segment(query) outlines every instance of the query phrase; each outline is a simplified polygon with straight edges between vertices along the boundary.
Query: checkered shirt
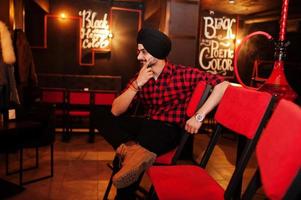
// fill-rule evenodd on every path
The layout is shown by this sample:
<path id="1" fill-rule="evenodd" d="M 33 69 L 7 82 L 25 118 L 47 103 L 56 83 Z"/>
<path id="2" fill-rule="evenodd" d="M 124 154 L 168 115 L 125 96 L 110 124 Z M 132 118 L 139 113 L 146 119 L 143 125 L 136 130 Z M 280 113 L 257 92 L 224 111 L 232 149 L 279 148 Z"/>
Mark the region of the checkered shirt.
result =
<path id="1" fill-rule="evenodd" d="M 157 80 L 151 79 L 147 82 L 137 94 L 134 99 L 131 106 L 133 106 L 138 99 L 143 107 L 144 114 L 147 118 L 177 124 L 181 126 L 184 124 L 186 117 L 185 111 L 189 101 L 196 86 L 199 81 L 204 81 L 208 84 L 214 86 L 225 79 L 221 76 L 212 74 L 207 72 L 201 71 L 196 68 L 181 66 L 182 65 L 176 66 L 168 62 L 167 62 L 162 72 Z M 131 80 L 127 86 L 127 89 L 132 82 L 137 79 L 138 73 L 132 80 Z"/>

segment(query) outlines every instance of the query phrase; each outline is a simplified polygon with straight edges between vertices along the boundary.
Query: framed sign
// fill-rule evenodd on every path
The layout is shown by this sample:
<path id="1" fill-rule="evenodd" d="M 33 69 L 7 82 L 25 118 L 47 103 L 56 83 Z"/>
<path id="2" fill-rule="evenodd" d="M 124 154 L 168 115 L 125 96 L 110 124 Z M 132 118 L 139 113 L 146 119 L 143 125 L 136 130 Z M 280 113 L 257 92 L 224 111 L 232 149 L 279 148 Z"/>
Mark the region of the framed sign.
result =
<path id="1" fill-rule="evenodd" d="M 237 32 L 238 22 L 238 18 L 234 16 L 227 16 L 217 13 L 213 11 L 202 11 L 200 17 L 199 45 L 198 56 L 198 63 L 201 69 L 205 71 L 210 72 L 214 74 L 219 74 L 229 78 L 234 78 L 234 63 L 233 65 L 234 54 Z"/>
<path id="2" fill-rule="evenodd" d="M 111 44 L 110 39 L 112 38 L 112 34 L 110 31 L 107 13 L 105 13 L 101 19 L 97 19 L 97 12 L 91 10 L 91 9 L 87 10 L 83 9 L 78 12 L 78 15 L 83 18 L 82 19 L 80 34 L 81 40 L 81 47 L 84 49 L 96 49 L 103 52 L 110 51 L 110 48 Z"/>

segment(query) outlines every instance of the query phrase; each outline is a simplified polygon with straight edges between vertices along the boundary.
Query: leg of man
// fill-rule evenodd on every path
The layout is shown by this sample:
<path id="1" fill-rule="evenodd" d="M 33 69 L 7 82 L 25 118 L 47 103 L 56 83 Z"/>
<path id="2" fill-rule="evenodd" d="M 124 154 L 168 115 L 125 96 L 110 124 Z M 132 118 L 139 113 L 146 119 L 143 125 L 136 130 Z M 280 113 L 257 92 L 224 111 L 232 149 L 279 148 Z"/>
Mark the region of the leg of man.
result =
<path id="1" fill-rule="evenodd" d="M 110 113 L 108 114 L 102 116 L 104 117 L 95 117 L 94 115 L 94 120 L 97 120 L 97 127 L 104 138 L 112 145 L 114 149 L 117 149 L 120 145 L 129 141 L 134 141 L 140 144 L 146 150 L 141 150 L 141 148 L 138 148 L 144 155 L 147 150 L 156 154 L 160 155 L 176 147 L 180 138 L 180 128 L 174 125 L 173 125 L 159 121 L 150 120 L 143 118 L 121 116 L 123 117 L 115 117 Z M 131 196 L 134 197 L 134 193 L 138 187 L 139 181 L 135 182 L 124 188 L 125 185 L 128 185 L 128 172 L 132 173 L 133 172 L 131 168 L 136 165 L 132 162 L 144 163 L 135 157 L 140 157 L 134 149 L 137 149 L 137 144 L 129 150 L 126 158 L 128 162 L 124 162 L 123 169 L 120 173 L 115 176 L 115 181 L 121 185 L 122 185 L 122 190 L 120 187 L 117 191 L 117 195 L 118 199 L 129 199 Z M 130 176 L 130 180 L 136 180 L 136 174 L 139 174 L 134 171 L 135 176 L 134 179 Z M 137 168 L 140 175 L 141 169 L 145 168 Z M 143 163 L 146 167 L 148 164 Z M 120 180 L 116 181 L 116 178 Z"/>
<path id="2" fill-rule="evenodd" d="M 140 122 L 141 124 L 141 129 L 138 134 L 136 138 L 137 143 L 138 143 L 145 148 L 152 152 L 153 152 L 159 156 L 171 150 L 177 146 L 179 141 L 181 137 L 181 128 L 178 126 L 174 124 L 164 122 L 156 120 L 144 120 Z"/>
<path id="3" fill-rule="evenodd" d="M 136 140 L 140 145 L 146 149 L 159 155 L 163 154 L 176 147 L 178 143 L 180 136 L 180 128 L 174 125 L 173 125 L 159 121 L 149 120 L 144 119 L 139 121 L 141 128 L 138 135 L 137 134 Z M 120 187 L 117 191 L 117 199 L 130 199 L 130 197 L 134 197 L 131 199 L 135 199 L 134 193 L 137 189 L 139 185 L 139 179 L 128 186 L 126 186 L 138 177 L 150 165 L 146 164 L 147 167 L 142 168 L 144 170 L 139 170 L 142 169 L 137 167 L 140 165 L 133 163 L 141 163 L 140 158 L 138 157 L 143 157 L 141 154 L 144 154 L 142 149 L 139 153 L 142 152 L 138 155 L 138 151 L 133 151 L 128 151 L 129 156 L 126 154 L 123 168 L 115 175 L 113 179 L 116 185 Z M 131 174 L 135 174 L 134 176 Z"/>
<path id="4" fill-rule="evenodd" d="M 138 134 L 139 127 L 138 127 L 140 123 L 138 123 L 136 118 L 125 116 L 115 117 L 117 116 L 112 115 L 110 111 L 103 111 L 102 113 L 96 112 L 93 113 L 93 126 L 98 129 L 100 133 L 109 144 L 116 150 L 120 145 L 129 141 L 134 141 L 136 136 L 136 134 Z"/>
<path id="5" fill-rule="evenodd" d="M 97 116 L 93 116 L 94 125 L 99 131 L 106 141 L 110 143 L 115 150 L 122 144 L 130 141 L 134 141 L 138 143 L 143 147 L 150 151 L 156 153 L 154 154 L 160 155 L 176 147 L 180 138 L 180 129 L 178 126 L 156 120 L 150 120 L 145 118 L 137 117 L 124 116 L 116 117 L 109 112 L 101 115 L 101 117 Z"/>

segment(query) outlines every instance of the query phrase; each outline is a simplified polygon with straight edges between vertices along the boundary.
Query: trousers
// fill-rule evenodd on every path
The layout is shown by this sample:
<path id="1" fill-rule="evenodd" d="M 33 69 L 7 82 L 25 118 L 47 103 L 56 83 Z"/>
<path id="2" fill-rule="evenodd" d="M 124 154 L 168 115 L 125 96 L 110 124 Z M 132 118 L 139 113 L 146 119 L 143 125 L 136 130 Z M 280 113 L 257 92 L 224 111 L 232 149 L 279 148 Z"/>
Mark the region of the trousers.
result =
<path id="1" fill-rule="evenodd" d="M 181 137 L 181 129 L 178 125 L 166 122 L 155 120 L 148 119 L 144 117 L 130 116 L 119 116 L 117 117 L 113 115 L 108 111 L 102 111 L 102 114 L 94 114 L 93 120 L 97 129 L 107 142 L 116 150 L 121 144 L 129 141 L 133 141 L 152 152 L 158 155 L 157 156 L 165 153 L 173 149 L 177 146 L 179 141 Z"/>
<path id="2" fill-rule="evenodd" d="M 94 112 L 92 116 L 93 126 L 98 129 L 100 133 L 109 144 L 116 150 L 121 144 L 129 141 L 133 141 L 137 143 L 148 150 L 154 153 L 158 156 L 163 154 L 175 148 L 178 144 L 181 137 L 181 129 L 178 125 L 170 123 L 157 120 L 152 120 L 144 117 L 130 116 L 117 116 L 112 115 L 110 111 L 103 110 L 100 112 Z M 117 194 L 115 200 L 135 200 L 135 191 L 138 189 L 140 180 L 139 180 L 128 187 L 120 189 L 117 189 Z M 115 157 L 113 164 L 114 168 L 118 168 L 118 162 Z"/>

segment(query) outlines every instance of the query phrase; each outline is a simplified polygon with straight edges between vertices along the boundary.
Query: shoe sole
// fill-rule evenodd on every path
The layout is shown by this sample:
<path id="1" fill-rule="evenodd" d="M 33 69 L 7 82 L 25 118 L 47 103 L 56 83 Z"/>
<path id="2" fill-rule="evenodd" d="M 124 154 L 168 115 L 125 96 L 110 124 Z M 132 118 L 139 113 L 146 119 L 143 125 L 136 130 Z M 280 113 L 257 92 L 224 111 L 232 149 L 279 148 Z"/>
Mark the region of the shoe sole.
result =
<path id="1" fill-rule="evenodd" d="M 126 174 L 123 176 L 117 179 L 117 180 L 113 178 L 113 185 L 118 189 L 124 188 L 129 186 L 138 180 L 139 177 L 142 173 L 144 171 L 151 166 L 155 162 L 156 156 L 155 156 L 148 161 L 142 164 L 140 168 L 134 168 Z"/>

